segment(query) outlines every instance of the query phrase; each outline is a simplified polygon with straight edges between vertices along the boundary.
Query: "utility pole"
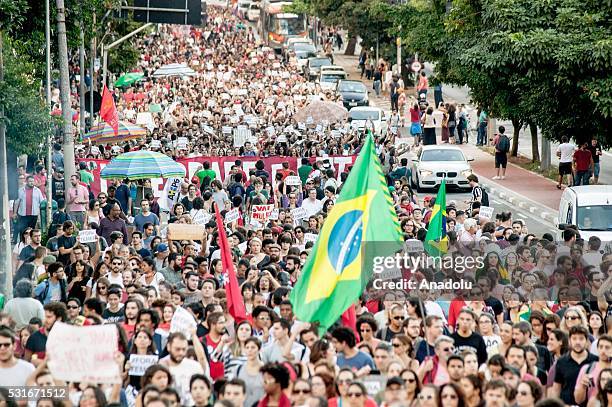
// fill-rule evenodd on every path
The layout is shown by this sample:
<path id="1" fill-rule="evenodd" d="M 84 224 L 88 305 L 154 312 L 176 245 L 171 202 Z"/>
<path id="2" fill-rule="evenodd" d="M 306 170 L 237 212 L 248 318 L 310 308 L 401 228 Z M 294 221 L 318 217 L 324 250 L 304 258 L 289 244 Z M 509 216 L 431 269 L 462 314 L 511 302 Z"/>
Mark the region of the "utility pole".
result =
<path id="1" fill-rule="evenodd" d="M 46 49 L 46 98 L 47 108 L 51 111 L 51 45 L 50 22 L 50 0 L 45 0 L 45 10 L 46 14 L 45 27 Z M 50 224 L 52 216 L 52 205 L 53 201 L 52 192 L 52 159 L 53 137 L 52 133 L 50 130 L 47 139 L 47 181 L 46 190 L 47 202 L 46 213 L 47 225 L 42 225 L 44 230 L 47 230 L 47 226 Z"/>
<path id="2" fill-rule="evenodd" d="M 70 180 L 71 176 L 76 174 L 75 163 L 74 144 L 72 122 L 72 114 L 70 94 L 70 89 L 68 59 L 65 13 L 64 0 L 56 0 L 57 12 L 58 42 L 59 56 L 58 54 L 60 73 L 60 92 L 62 109 L 63 125 L 63 147 L 64 159 L 65 181 L 65 189 L 67 192 L 70 187 Z"/>
<path id="3" fill-rule="evenodd" d="M 12 279 L 13 275 L 12 264 L 11 241 L 11 221 L 9 213 L 8 176 L 7 168 L 8 162 L 6 144 L 6 128 L 4 112 L 4 106 L 0 104 L 0 202 L 2 207 L 0 215 L 2 218 L 0 240 L 0 281 L 4 280 L 4 286 L 1 288 L 6 299 L 12 298 Z M 3 55 L 3 34 L 2 27 L 0 24 L 0 83 L 4 82 Z"/>
<path id="4" fill-rule="evenodd" d="M 89 97 L 90 103 L 90 126 L 93 126 L 94 122 L 94 102 L 95 78 L 95 70 L 96 48 L 96 35 L 93 35 L 90 46 L 90 93 Z M 93 16 L 93 24 L 92 31 L 96 32 L 95 31 L 96 23 L 96 14 L 94 11 Z"/>
<path id="5" fill-rule="evenodd" d="M 551 164 L 551 149 L 550 140 L 542 134 L 541 139 L 541 171 L 549 171 Z"/>
<path id="6" fill-rule="evenodd" d="M 85 114 L 86 110 L 85 105 L 85 54 L 84 31 L 83 23 L 81 20 L 80 29 L 79 61 L 80 72 L 79 91 L 80 107 L 79 111 L 80 125 L 80 134 L 83 135 L 85 134 Z"/>

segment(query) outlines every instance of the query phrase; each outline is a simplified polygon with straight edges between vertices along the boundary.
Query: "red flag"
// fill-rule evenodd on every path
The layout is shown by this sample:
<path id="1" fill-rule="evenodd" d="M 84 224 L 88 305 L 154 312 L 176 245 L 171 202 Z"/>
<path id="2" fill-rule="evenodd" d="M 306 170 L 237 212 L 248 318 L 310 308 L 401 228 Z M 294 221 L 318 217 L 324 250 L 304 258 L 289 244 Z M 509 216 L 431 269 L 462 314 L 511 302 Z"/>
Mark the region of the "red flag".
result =
<path id="1" fill-rule="evenodd" d="M 355 306 L 353 303 L 341 316 L 342 325 L 351 329 L 354 333 L 358 341 L 360 337 L 356 327 L 356 313 Z"/>
<path id="2" fill-rule="evenodd" d="M 107 124 L 113 128 L 115 136 L 119 135 L 118 134 L 118 125 L 119 127 L 118 113 L 116 109 L 115 103 L 112 95 L 106 86 L 104 86 L 102 99 L 100 111 L 100 116 Z"/>
<path id="3" fill-rule="evenodd" d="M 225 226 L 218 209 L 217 205 L 215 205 L 215 212 L 218 231 L 218 238 L 219 240 L 224 279 L 224 288 L 226 292 L 227 306 L 229 312 L 237 323 L 247 319 L 246 310 L 237 278 L 236 273 L 232 259 L 231 251 L 225 230 Z"/>

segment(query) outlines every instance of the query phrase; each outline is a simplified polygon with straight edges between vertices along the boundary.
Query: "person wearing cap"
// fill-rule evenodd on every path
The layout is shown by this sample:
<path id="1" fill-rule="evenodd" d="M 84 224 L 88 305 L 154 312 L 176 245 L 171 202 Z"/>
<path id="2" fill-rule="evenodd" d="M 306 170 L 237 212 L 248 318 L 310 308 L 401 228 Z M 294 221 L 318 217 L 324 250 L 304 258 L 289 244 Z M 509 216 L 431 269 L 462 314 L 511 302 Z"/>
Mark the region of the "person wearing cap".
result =
<path id="1" fill-rule="evenodd" d="M 153 252 L 154 254 L 154 259 L 157 269 L 160 270 L 164 268 L 167 263 L 167 259 L 170 253 L 169 246 L 164 243 L 159 243 Z"/>
<path id="2" fill-rule="evenodd" d="M 384 394 L 384 401 L 380 405 L 380 407 L 387 407 L 396 405 L 404 400 L 405 396 L 404 392 L 406 391 L 405 382 L 401 377 L 388 377 L 385 387 Z"/>

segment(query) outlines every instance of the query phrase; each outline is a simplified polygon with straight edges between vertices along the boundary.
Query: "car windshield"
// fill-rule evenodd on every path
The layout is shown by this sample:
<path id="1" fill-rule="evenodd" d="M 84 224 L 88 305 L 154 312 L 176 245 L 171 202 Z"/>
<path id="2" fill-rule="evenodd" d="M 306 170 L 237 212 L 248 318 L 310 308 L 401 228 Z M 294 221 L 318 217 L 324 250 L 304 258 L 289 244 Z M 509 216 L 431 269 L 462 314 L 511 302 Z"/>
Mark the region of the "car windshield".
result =
<path id="1" fill-rule="evenodd" d="M 308 43 L 295 43 L 294 42 L 293 47 L 296 52 L 316 52 L 316 49 L 312 44 Z"/>
<path id="2" fill-rule="evenodd" d="M 421 161 L 465 161 L 465 159 L 462 152 L 457 150 L 443 149 L 432 149 L 423 151 L 421 157 Z"/>
<path id="3" fill-rule="evenodd" d="M 595 205 L 593 206 L 579 206 L 577 210 L 577 221 L 579 230 L 588 231 L 608 231 L 612 230 L 612 205 Z"/>
<path id="4" fill-rule="evenodd" d="M 364 84 L 360 82 L 350 82 L 344 81 L 340 83 L 339 87 L 339 91 L 344 92 L 364 93 L 367 92 L 366 88 Z"/>
<path id="5" fill-rule="evenodd" d="M 296 57 L 300 59 L 306 59 L 316 55 L 316 53 L 315 52 L 307 51 L 297 51 L 296 53 Z"/>
<path id="6" fill-rule="evenodd" d="M 343 79 L 346 77 L 345 74 L 339 73 L 335 73 L 333 74 L 325 74 L 321 75 L 321 81 L 324 82 L 336 82 L 341 79 Z"/>
<path id="7" fill-rule="evenodd" d="M 380 120 L 380 112 L 375 110 L 351 110 L 349 113 L 349 117 L 353 120 Z"/>
<path id="8" fill-rule="evenodd" d="M 310 62 L 310 67 L 319 67 L 329 65 L 331 65 L 331 60 L 327 58 L 317 58 L 315 59 L 311 59 Z"/>

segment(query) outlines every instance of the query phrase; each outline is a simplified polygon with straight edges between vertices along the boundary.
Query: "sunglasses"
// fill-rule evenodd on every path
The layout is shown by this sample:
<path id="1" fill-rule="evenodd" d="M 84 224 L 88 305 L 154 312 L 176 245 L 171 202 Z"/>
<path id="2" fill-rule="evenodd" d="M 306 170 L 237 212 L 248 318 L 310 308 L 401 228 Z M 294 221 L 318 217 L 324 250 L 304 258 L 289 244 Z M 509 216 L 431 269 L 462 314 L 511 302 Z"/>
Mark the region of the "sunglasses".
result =
<path id="1" fill-rule="evenodd" d="M 105 289 L 108 287 L 104 286 L 99 286 L 96 288 L 101 289 Z"/>
<path id="2" fill-rule="evenodd" d="M 363 393 L 359 392 L 353 393 L 349 392 L 348 394 L 347 392 L 347 396 L 350 398 L 358 398 L 363 396 Z"/>
<path id="3" fill-rule="evenodd" d="M 400 343 L 393 343 L 392 346 L 396 348 L 400 347 L 403 345 Z"/>
<path id="4" fill-rule="evenodd" d="M 70 305 L 66 307 L 69 309 L 77 309 L 80 307 L 76 305 Z"/>
<path id="5" fill-rule="evenodd" d="M 9 348 L 13 345 L 12 344 L 11 342 L 7 342 L 5 343 L 0 343 L 0 348 Z"/>
<path id="6" fill-rule="evenodd" d="M 309 389 L 294 389 L 294 394 L 310 394 L 311 390 Z"/>
<path id="7" fill-rule="evenodd" d="M 454 352 L 455 348 L 453 347 L 448 347 L 441 349 L 446 352 Z"/>
<path id="8" fill-rule="evenodd" d="M 524 391 L 519 391 L 519 394 L 522 396 L 528 396 L 529 394 L 528 392 Z"/>
<path id="9" fill-rule="evenodd" d="M 578 320 L 581 318 L 578 316 L 567 316 L 566 318 L 569 320 Z"/>
<path id="10" fill-rule="evenodd" d="M 404 317 L 402 316 L 397 316 L 392 318 L 395 320 L 404 320 Z"/>
<path id="11" fill-rule="evenodd" d="M 412 378 L 409 378 L 404 381 L 408 383 L 412 383 L 416 382 L 416 379 Z"/>

